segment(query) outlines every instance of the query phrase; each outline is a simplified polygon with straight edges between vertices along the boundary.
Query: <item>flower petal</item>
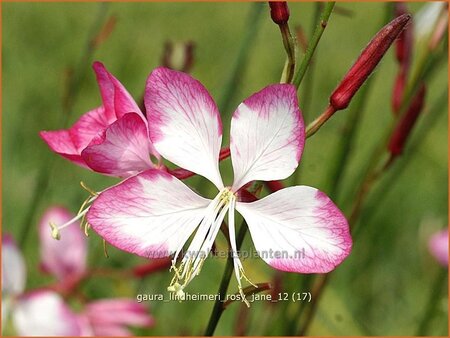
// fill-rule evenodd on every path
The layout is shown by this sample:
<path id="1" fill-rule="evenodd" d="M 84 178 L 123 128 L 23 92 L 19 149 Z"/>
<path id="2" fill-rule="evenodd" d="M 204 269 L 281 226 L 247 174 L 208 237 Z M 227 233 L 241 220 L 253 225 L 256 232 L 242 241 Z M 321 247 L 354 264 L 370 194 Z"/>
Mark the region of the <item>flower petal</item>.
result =
<path id="1" fill-rule="evenodd" d="M 116 118 L 118 119 L 128 113 L 133 112 L 143 116 L 141 111 L 132 97 L 124 87 L 112 74 L 108 72 L 103 64 L 99 62 L 94 62 L 93 67 L 94 71 L 95 71 L 102 98 L 105 109 L 105 115 L 110 119 Z"/>
<path id="2" fill-rule="evenodd" d="M 75 163 L 83 167 L 87 167 L 87 165 L 81 156 L 82 150 L 91 142 L 93 138 L 102 133 L 113 120 L 108 120 L 104 114 L 104 107 L 99 107 L 88 112 L 81 116 L 79 120 L 68 130 L 46 131 L 41 131 L 40 135 L 50 148 L 53 151 Z"/>
<path id="3" fill-rule="evenodd" d="M 86 267 L 87 245 L 85 236 L 79 225 L 79 221 L 65 228 L 60 240 L 56 240 L 51 237 L 49 223 L 52 222 L 56 224 L 61 225 L 72 219 L 73 215 L 66 209 L 62 207 L 55 206 L 48 209 L 44 214 L 39 224 L 40 249 L 41 257 L 41 263 L 44 270 L 52 274 L 60 280 L 85 273 Z"/>
<path id="4" fill-rule="evenodd" d="M 104 107 L 99 107 L 88 112 L 81 116 L 79 120 L 69 129 L 69 133 L 74 145 L 77 150 L 77 154 L 81 154 L 81 151 L 86 148 L 89 144 L 95 137 L 103 132 L 115 119 L 108 119 L 105 115 Z"/>
<path id="5" fill-rule="evenodd" d="M 157 258 L 169 256 L 185 243 L 203 217 L 204 210 L 210 201 L 197 195 L 183 183 L 169 174 L 160 170 L 150 169 L 102 192 L 91 206 L 87 216 L 88 222 L 98 234 L 113 245 L 123 250 L 142 256 L 150 258 Z"/>
<path id="6" fill-rule="evenodd" d="M 123 325 L 138 326 L 150 326 L 154 323 L 154 319 L 148 313 L 144 304 L 138 303 L 134 299 L 122 298 L 117 298 L 115 299 L 105 299 L 89 303 L 86 308 L 86 312 L 95 331 L 96 331 L 96 327 L 105 326 Z"/>
<path id="7" fill-rule="evenodd" d="M 442 266 L 448 267 L 449 257 L 449 242 L 448 229 L 444 229 L 434 234 L 430 239 L 428 245 L 431 253 Z"/>
<path id="8" fill-rule="evenodd" d="M 286 178 L 292 174 L 298 165 L 302 152 L 305 140 L 304 122 L 299 110 L 295 86 L 287 84 L 275 84 L 267 87 L 249 97 L 241 103 L 233 115 L 231 123 L 230 148 L 234 174 L 233 192 L 237 190 L 247 183 L 254 180 L 277 180 Z"/>
<path id="9" fill-rule="evenodd" d="M 3 233 L 2 238 L 2 294 L 7 295 L 17 295 L 23 292 L 25 288 L 26 278 L 26 268 L 23 256 L 16 244 L 13 238 L 9 235 Z"/>
<path id="10" fill-rule="evenodd" d="M 39 290 L 20 298 L 16 305 L 13 314 L 13 322 L 19 336 L 79 336 L 80 330 L 77 317 L 64 302 L 62 298 L 56 293 L 51 291 Z"/>
<path id="11" fill-rule="evenodd" d="M 211 180 L 220 190 L 223 186 L 218 167 L 218 161 L 222 137 L 222 124 L 217 107 L 210 95 L 201 83 L 186 74 L 160 67 L 154 70 L 150 75 L 147 81 L 145 97 L 145 104 L 149 123 L 150 137 L 157 151 L 165 158 L 181 167 L 194 172 Z"/>
<path id="12" fill-rule="evenodd" d="M 153 148 L 148 137 L 148 132 L 146 123 L 138 114 L 132 113 L 128 113 L 108 127 L 104 133 L 95 138 L 87 148 L 82 151 L 82 156 L 85 161 L 94 171 L 111 175 L 123 177 L 131 176 L 150 168 L 154 167 L 149 155 L 156 153 Z"/>
<path id="13" fill-rule="evenodd" d="M 39 134 L 41 138 L 45 141 L 52 151 L 58 154 L 76 164 L 82 167 L 88 168 L 87 164 L 84 161 L 81 156 L 78 152 L 75 146 L 68 130 L 59 130 L 55 131 L 41 131 Z"/>
<path id="14" fill-rule="evenodd" d="M 307 273 L 325 273 L 331 271 L 347 257 L 351 250 L 352 242 L 347 221 L 342 213 L 325 194 L 312 187 L 302 186 L 296 186 L 280 190 L 260 200 L 250 203 L 238 202 L 236 208 L 244 217 L 251 233 L 254 244 L 261 258 L 274 268 L 285 271 Z"/>

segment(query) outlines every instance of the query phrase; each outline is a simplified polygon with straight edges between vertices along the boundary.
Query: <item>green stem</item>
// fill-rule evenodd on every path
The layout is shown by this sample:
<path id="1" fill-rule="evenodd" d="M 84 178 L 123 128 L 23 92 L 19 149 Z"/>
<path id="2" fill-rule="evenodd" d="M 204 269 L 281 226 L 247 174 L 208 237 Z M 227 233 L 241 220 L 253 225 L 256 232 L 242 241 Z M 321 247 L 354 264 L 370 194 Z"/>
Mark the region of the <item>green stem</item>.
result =
<path id="1" fill-rule="evenodd" d="M 222 114 L 228 112 L 232 104 L 232 99 L 239 86 L 240 81 L 239 81 L 242 76 L 247 63 L 247 58 L 249 51 L 254 44 L 260 22 L 262 12 L 264 8 L 264 4 L 260 3 L 253 3 L 247 18 L 247 26 L 245 29 L 244 37 L 239 48 L 239 50 L 228 78 L 225 82 L 223 88 L 223 94 L 218 101 L 218 106 Z"/>
<path id="2" fill-rule="evenodd" d="M 295 69 L 296 60 L 295 51 L 295 41 L 290 31 L 288 23 L 284 23 L 279 26 L 281 32 L 283 43 L 287 56 L 286 72 L 285 79 L 282 79 L 282 82 L 291 83 L 294 75 Z"/>
<path id="3" fill-rule="evenodd" d="M 234 255 L 230 254 L 227 260 L 224 273 L 219 287 L 218 293 L 219 297 L 215 302 L 213 308 L 208 324 L 207 328 L 204 335 L 207 336 L 211 336 L 213 335 L 219 321 L 224 310 L 223 301 L 226 297 L 226 294 L 233 271 L 234 267 L 233 260 L 233 256 Z M 236 242 L 237 250 L 239 250 L 242 244 L 244 239 L 247 232 L 247 224 L 243 221 L 240 227 L 237 235 Z"/>
<path id="4" fill-rule="evenodd" d="M 437 305 L 442 299 L 443 290 L 445 285 L 447 285 L 446 281 L 448 276 L 448 269 L 441 268 L 435 280 L 431 289 L 431 293 L 426 306 L 423 317 L 418 327 L 416 335 L 419 336 L 423 336 L 430 335 L 429 329 L 431 323 L 434 318 L 435 310 L 436 312 Z"/>
<path id="5" fill-rule="evenodd" d="M 301 83 L 310 64 L 315 51 L 325 29 L 328 23 L 329 18 L 332 12 L 336 2 L 327 2 L 324 7 L 318 24 L 311 40 L 308 45 L 305 55 L 294 78 L 293 84 L 296 86 L 297 90 Z"/>
<path id="6" fill-rule="evenodd" d="M 305 74 L 305 78 L 303 84 L 303 89 L 302 94 L 300 98 L 300 103 L 302 110 L 304 120 L 308 120 L 308 114 L 312 100 L 313 94 L 313 89 L 315 64 L 314 60 L 317 56 L 317 50 L 315 56 L 311 58 L 308 72 Z M 315 28 L 316 22 L 318 22 L 322 5 L 320 2 L 315 3 L 315 7 L 311 30 L 312 33 Z"/>
<path id="7" fill-rule="evenodd" d="M 361 91 L 354 105 L 352 105 L 350 110 L 338 144 L 336 156 L 337 160 L 335 165 L 332 169 L 330 174 L 331 180 L 330 197 L 337 199 L 337 195 L 341 188 L 341 183 L 343 175 L 348 164 L 355 140 L 355 135 L 364 111 L 368 96 L 374 77 L 371 77 L 366 85 L 361 88 Z"/>
<path id="8" fill-rule="evenodd" d="M 22 247 L 24 246 L 31 228 L 33 228 L 34 220 L 36 212 L 40 204 L 41 198 L 46 192 L 50 179 L 53 168 L 55 163 L 54 156 L 47 155 L 47 160 L 42 160 L 42 166 L 40 167 L 36 185 L 32 193 L 30 205 L 27 210 L 18 240 L 19 245 Z M 100 3 L 88 35 L 85 49 L 80 59 L 78 72 L 84 74 L 81 69 L 84 69 L 87 62 L 91 57 L 94 51 L 94 48 L 91 42 L 102 27 L 107 11 L 108 3 Z M 61 118 L 62 125 L 66 126 L 70 118 L 70 117 L 74 99 L 78 92 L 78 85 L 83 77 L 75 75 L 75 77 L 69 79 L 67 94 L 65 98 L 64 96 Z"/>

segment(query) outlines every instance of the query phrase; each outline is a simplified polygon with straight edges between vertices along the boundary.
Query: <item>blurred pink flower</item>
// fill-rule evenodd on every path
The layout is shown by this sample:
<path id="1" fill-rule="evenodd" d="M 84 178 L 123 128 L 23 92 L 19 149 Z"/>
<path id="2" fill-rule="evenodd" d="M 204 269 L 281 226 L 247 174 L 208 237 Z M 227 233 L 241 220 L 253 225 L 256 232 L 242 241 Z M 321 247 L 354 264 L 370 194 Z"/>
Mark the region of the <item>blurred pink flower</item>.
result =
<path id="1" fill-rule="evenodd" d="M 449 244 L 448 229 L 444 229 L 434 234 L 430 239 L 428 245 L 431 253 L 442 266 L 448 267 L 449 255 Z"/>
<path id="2" fill-rule="evenodd" d="M 80 314 L 73 312 L 58 293 L 48 290 L 37 290 L 19 297 L 13 313 L 13 322 L 18 334 L 22 336 L 133 336 L 132 332 L 128 328 L 129 326 L 142 327 L 151 327 L 154 322 L 153 317 L 147 313 L 145 306 L 132 299 L 121 298 L 117 299 L 108 299 L 96 301 L 87 304 Z"/>
<path id="3" fill-rule="evenodd" d="M 26 265 L 22 254 L 12 237 L 7 234 L 3 234 L 2 237 L 2 303 L 1 307 L 2 311 L 2 330 L 10 314 L 15 300 L 15 299 L 22 294 L 25 288 L 26 280 Z"/>
<path id="4" fill-rule="evenodd" d="M 18 335 L 23 336 L 81 336 L 81 328 L 79 324 L 78 317 L 67 305 L 59 294 L 48 290 L 37 290 L 32 292 L 25 294 L 20 297 L 15 305 L 13 312 L 13 323 Z"/>
<path id="5" fill-rule="evenodd" d="M 160 158 L 148 136 L 147 122 L 142 112 L 131 96 L 119 81 L 107 71 L 103 64 L 95 62 L 93 66 L 102 97 L 103 105 L 86 113 L 70 128 L 66 130 L 48 131 L 41 131 L 40 135 L 52 150 L 67 159 L 83 167 L 89 168 L 97 172 L 113 176 L 128 177 L 149 168 L 155 168 L 155 164 L 151 160 L 150 155 Z"/>
<path id="6" fill-rule="evenodd" d="M 186 74 L 164 68 L 158 68 L 150 74 L 147 83 L 145 101 L 151 140 L 157 151 L 168 160 L 179 166 L 209 179 L 220 190 L 213 201 L 199 196 L 174 176 L 160 170 L 148 170 L 100 193 L 87 212 L 88 222 L 99 235 L 120 249 L 146 257 L 160 258 L 174 254 L 173 265 L 175 275 L 168 289 L 183 299 L 183 289 L 200 271 L 204 260 L 209 253 L 223 220 L 228 212 L 230 242 L 232 246 L 235 272 L 239 287 L 242 293 L 241 280 L 245 275 L 236 248 L 234 213 L 236 208 L 246 220 L 256 248 L 262 258 L 272 267 L 285 271 L 309 273 L 324 273 L 332 270 L 345 259 L 350 252 L 352 243 L 347 222 L 342 213 L 325 194 L 312 187 L 296 186 L 282 189 L 260 200 L 249 203 L 237 200 L 237 191 L 250 182 L 257 180 L 272 181 L 289 177 L 298 166 L 305 141 L 304 123 L 298 106 L 295 86 L 285 84 L 271 85 L 247 98 L 234 112 L 231 123 L 230 148 L 235 182 L 230 186 L 224 186 L 218 167 L 222 135 L 222 123 L 216 104 L 201 83 Z M 179 267 L 175 267 L 178 255 L 196 228 L 196 233 Z"/>
<path id="7" fill-rule="evenodd" d="M 38 289 L 24 293 L 26 277 L 25 263 L 22 254 L 10 235 L 2 235 L 2 329 L 10 315 L 17 334 L 21 336 L 131 336 L 132 332 L 128 328 L 129 326 L 142 327 L 149 327 L 153 325 L 154 321 L 144 304 L 138 303 L 133 299 L 124 298 L 96 300 L 86 304 L 80 313 L 75 313 L 58 293 L 49 289 Z M 43 228 L 49 219 L 65 219 L 70 218 L 70 214 L 62 207 L 52 207 L 44 215 L 39 226 L 42 249 L 41 253 L 42 263 L 47 270 L 63 282 L 74 274 L 79 274 L 85 272 L 86 258 L 86 244 L 83 238 L 84 234 L 79 227 L 71 227 L 68 235 L 58 242 L 43 232 Z"/>
<path id="8" fill-rule="evenodd" d="M 129 326 L 144 327 L 149 327 L 153 325 L 154 321 L 153 317 L 148 314 L 147 310 L 143 304 L 137 303 L 134 299 L 120 298 L 114 299 L 107 299 L 95 301 L 88 304 L 87 305 L 83 313 L 85 326 L 84 327 L 86 333 L 90 329 L 92 334 L 96 336 L 131 336 L 132 334 L 127 327 Z"/>
<path id="9" fill-rule="evenodd" d="M 80 228 L 80 223 L 77 222 L 65 230 L 65 235 L 59 240 L 53 239 L 49 234 L 49 223 L 64 224 L 74 217 L 67 209 L 57 206 L 48 208 L 42 217 L 39 223 L 40 250 L 41 260 L 41 265 L 44 271 L 54 275 L 58 280 L 63 281 L 68 278 L 80 276 L 86 271 L 86 265 L 87 249 L 86 236 Z"/>

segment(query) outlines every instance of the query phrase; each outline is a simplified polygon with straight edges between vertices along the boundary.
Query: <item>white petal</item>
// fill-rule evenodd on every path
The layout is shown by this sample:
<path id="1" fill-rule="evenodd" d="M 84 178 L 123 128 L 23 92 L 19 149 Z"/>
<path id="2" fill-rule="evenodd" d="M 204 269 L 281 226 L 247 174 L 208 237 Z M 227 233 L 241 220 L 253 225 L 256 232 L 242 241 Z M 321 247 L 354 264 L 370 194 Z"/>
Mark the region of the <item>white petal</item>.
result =
<path id="1" fill-rule="evenodd" d="M 183 183 L 169 174 L 160 170 L 150 169 L 102 192 L 91 206 L 87 215 L 88 222 L 98 234 L 113 245 L 123 250 L 150 258 L 166 257 L 174 253 L 189 237 L 203 217 L 204 211 L 210 201 L 196 194 Z"/>
<path id="2" fill-rule="evenodd" d="M 288 84 L 279 84 L 269 86 L 249 97 L 241 103 L 233 115 L 231 125 L 230 146 L 234 175 L 233 191 L 237 191 L 241 187 L 252 180 L 262 180 L 266 181 L 284 179 L 291 175 L 297 167 L 303 148 L 305 139 L 304 124 L 299 110 L 295 87 Z"/>
<path id="3" fill-rule="evenodd" d="M 17 303 L 13 313 L 13 322 L 19 336 L 78 336 L 80 333 L 80 329 L 77 316 L 71 310 L 64 302 L 58 294 L 51 291 L 45 291 L 44 290 L 34 292 L 31 294 L 21 297 Z"/>
<path id="4" fill-rule="evenodd" d="M 2 237 L 2 293 L 6 294 L 15 295 L 22 293 L 25 288 L 26 278 L 26 268 L 23 256 L 12 237 L 4 234 Z"/>
<path id="5" fill-rule="evenodd" d="M 149 135 L 156 149 L 162 156 L 180 167 L 194 172 L 207 178 L 217 186 L 220 191 L 223 185 L 218 168 L 218 162 L 222 136 L 222 124 L 217 107 L 210 95 L 200 82 L 183 73 L 160 67 L 154 70 L 150 75 L 147 81 L 145 97 L 145 103 L 149 125 Z"/>
<path id="6" fill-rule="evenodd" d="M 280 190 L 260 200 L 250 203 L 238 202 L 236 208 L 243 216 L 247 223 L 258 254 L 271 266 L 280 270 L 305 273 L 325 273 L 331 271 L 347 257 L 350 252 L 352 244 L 348 224 L 344 216 L 340 211 L 326 195 L 314 188 L 305 186 L 296 186 Z"/>

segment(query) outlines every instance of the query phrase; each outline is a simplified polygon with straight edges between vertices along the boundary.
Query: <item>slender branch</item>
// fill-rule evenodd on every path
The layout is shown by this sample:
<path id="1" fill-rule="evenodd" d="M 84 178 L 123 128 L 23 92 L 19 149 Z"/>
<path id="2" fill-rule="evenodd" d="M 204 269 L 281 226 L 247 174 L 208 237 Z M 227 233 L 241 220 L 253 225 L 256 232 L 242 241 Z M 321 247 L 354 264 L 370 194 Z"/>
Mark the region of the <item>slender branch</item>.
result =
<path id="1" fill-rule="evenodd" d="M 226 294 L 233 271 L 234 267 L 233 260 L 233 255 L 231 252 L 228 257 L 224 273 L 219 287 L 218 294 L 218 300 L 215 301 L 211 315 L 208 324 L 207 328 L 204 335 L 207 336 L 211 336 L 213 335 L 219 321 L 224 310 L 223 301 L 226 297 L 225 298 Z M 240 248 L 247 232 L 247 226 L 244 220 L 239 229 L 236 240 L 236 245 L 238 249 Z"/>
<path id="2" fill-rule="evenodd" d="M 430 296 L 427 304 L 425 308 L 423 317 L 419 324 L 417 331 L 417 336 L 424 336 L 433 334 L 429 332 L 430 325 L 434 317 L 437 305 L 443 296 L 444 286 L 447 286 L 448 271 L 447 269 L 441 268 L 434 282 L 430 292 Z"/>
<path id="3" fill-rule="evenodd" d="M 314 60 L 317 56 L 317 50 L 313 58 L 312 56 L 310 63 L 308 71 L 305 75 L 305 78 L 303 84 L 303 89 L 300 102 L 302 110 L 304 120 L 308 120 L 308 114 L 312 100 L 313 94 L 313 88 L 314 76 L 315 64 Z M 312 22 L 314 26 L 311 29 L 311 31 L 314 31 L 316 22 L 319 20 L 320 15 L 320 11 L 322 7 L 322 3 L 318 2 L 315 5 L 314 16 Z"/>
<path id="4" fill-rule="evenodd" d="M 290 31 L 288 23 L 284 23 L 279 26 L 281 32 L 283 43 L 287 56 L 286 70 L 285 74 L 285 79 L 284 79 L 286 83 L 291 83 L 294 75 L 296 62 L 295 47 L 295 40 L 292 35 Z"/>
<path id="5" fill-rule="evenodd" d="M 336 2 L 327 2 L 324 7 L 318 24 L 311 40 L 309 43 L 304 57 L 294 78 L 293 83 L 296 87 L 298 89 L 309 66 L 315 51 L 325 29 L 328 23 L 329 18 L 332 12 Z"/>

